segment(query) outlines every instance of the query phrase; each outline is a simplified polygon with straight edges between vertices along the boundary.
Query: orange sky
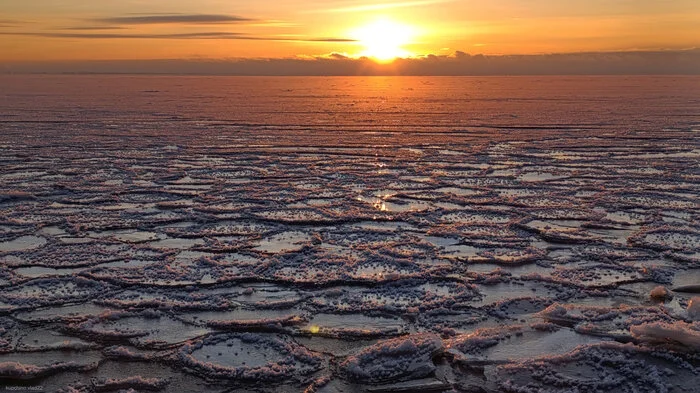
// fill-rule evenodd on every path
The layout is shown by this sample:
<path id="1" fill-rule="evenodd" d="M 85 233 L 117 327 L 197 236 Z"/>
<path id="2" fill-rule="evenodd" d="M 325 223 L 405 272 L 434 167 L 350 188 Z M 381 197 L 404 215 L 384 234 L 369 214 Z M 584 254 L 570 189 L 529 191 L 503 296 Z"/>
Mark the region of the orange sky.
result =
<path id="1" fill-rule="evenodd" d="M 350 56 L 371 55 L 399 56 L 444 55 L 459 51 L 488 54 L 522 54 L 700 48 L 700 2 L 696 0 L 592 0 L 584 2 L 570 2 L 558 0 L 499 0 L 485 1 L 412 0 L 377 3 L 357 1 L 287 0 L 242 0 L 238 1 L 210 0 L 187 1 L 181 0 L 95 0 L 90 2 L 82 0 L 3 0 L 0 4 L 0 61 L 84 60 L 107 59 L 278 58 L 312 56 L 340 53 Z M 368 29 L 363 26 L 376 24 L 380 20 L 384 29 Z M 374 38 L 387 41 L 382 43 L 372 42 Z"/>

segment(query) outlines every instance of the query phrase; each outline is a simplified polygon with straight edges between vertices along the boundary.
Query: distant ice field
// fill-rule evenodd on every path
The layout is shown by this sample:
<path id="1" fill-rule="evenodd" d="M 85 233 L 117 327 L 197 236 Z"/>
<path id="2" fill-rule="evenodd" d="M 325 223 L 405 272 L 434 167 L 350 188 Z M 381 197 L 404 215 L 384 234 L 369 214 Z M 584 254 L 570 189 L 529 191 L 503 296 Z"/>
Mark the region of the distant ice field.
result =
<path id="1" fill-rule="evenodd" d="M 47 392 L 161 391 L 166 392 L 697 392 L 700 375 L 700 77 L 345 77 L 291 78 L 132 76 L 17 75 L 0 79 L 0 389 L 41 388 Z"/>

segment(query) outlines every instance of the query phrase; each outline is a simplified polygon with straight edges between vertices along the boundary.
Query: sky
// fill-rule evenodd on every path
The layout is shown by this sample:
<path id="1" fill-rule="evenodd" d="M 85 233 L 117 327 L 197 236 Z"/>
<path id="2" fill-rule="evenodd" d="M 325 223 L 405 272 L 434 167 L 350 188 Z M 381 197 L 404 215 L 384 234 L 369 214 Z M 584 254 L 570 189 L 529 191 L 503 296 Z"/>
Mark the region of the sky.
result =
<path id="1" fill-rule="evenodd" d="M 557 0 L 404 0 L 379 2 L 324 0 L 120 0 L 0 0 L 0 62 L 114 61 L 163 60 L 213 61 L 229 59 L 270 59 L 371 58 L 380 63 L 392 62 L 396 58 L 423 58 L 427 56 L 454 56 L 459 53 L 493 56 L 652 51 L 682 51 L 700 47 L 700 0 L 592 0 L 577 2 Z"/>

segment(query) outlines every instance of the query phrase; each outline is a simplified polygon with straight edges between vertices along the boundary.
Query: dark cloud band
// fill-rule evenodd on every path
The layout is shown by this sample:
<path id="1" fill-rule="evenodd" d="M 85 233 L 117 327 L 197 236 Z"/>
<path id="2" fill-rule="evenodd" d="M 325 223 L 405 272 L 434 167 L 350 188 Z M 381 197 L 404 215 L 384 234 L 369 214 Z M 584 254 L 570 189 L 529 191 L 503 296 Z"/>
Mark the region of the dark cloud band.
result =
<path id="1" fill-rule="evenodd" d="M 226 32 L 208 32 L 186 33 L 162 34 L 130 34 L 108 33 L 85 33 L 41 32 L 0 32 L 0 35 L 7 35 L 24 36 L 48 38 L 90 39 L 210 39 L 233 40 L 274 41 L 309 42 L 356 42 L 352 39 L 329 37 L 315 37 L 303 38 L 275 37 L 253 36 L 240 33 Z"/>
<path id="2" fill-rule="evenodd" d="M 154 15 L 132 16 L 113 17 L 93 19 L 92 21 L 98 23 L 124 25 L 164 24 L 213 24 L 236 23 L 254 21 L 254 19 L 231 15 L 215 14 L 173 14 L 171 15 Z"/>
<path id="3" fill-rule="evenodd" d="M 83 26 L 67 27 L 58 29 L 56 30 L 71 31 L 88 31 L 111 30 L 123 30 L 128 28 L 120 26 L 106 25 L 108 26 Z"/>

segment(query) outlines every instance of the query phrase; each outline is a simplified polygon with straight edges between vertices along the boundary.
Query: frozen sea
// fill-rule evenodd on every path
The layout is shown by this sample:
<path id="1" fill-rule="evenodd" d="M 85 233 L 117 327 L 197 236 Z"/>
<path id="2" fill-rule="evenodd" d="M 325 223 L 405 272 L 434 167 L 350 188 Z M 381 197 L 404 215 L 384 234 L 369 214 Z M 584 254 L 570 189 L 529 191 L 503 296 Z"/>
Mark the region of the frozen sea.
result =
<path id="1" fill-rule="evenodd" d="M 0 77 L 0 390 L 59 392 L 482 392 L 534 393 L 539 392 L 699 392 L 700 380 L 700 77 L 343 77 L 293 78 L 33 75 Z"/>

